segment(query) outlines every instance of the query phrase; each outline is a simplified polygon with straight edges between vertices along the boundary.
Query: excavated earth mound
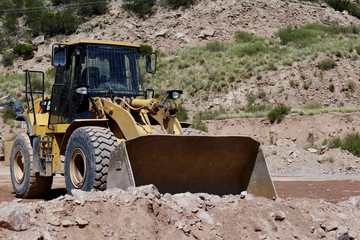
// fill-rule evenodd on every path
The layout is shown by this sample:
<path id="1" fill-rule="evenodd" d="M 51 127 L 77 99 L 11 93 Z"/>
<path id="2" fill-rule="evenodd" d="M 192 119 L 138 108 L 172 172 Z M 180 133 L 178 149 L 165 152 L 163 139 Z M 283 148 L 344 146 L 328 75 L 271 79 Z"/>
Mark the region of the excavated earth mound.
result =
<path id="1" fill-rule="evenodd" d="M 299 199 L 282 199 L 272 200 L 261 198 L 256 198 L 250 195 L 230 195 L 221 197 L 207 194 L 193 194 L 187 193 L 171 195 L 169 194 L 161 195 L 153 185 L 149 185 L 123 191 L 118 189 L 108 190 L 104 192 L 90 192 L 74 191 L 72 196 L 68 195 L 46 202 L 37 202 L 24 204 L 18 201 L 7 203 L 3 202 L 0 206 L 0 239 L 154 239 L 315 239 L 319 238 L 332 239 L 356 239 L 360 234 L 358 223 L 360 218 L 360 197 L 353 197 L 346 201 L 335 204 L 328 203 L 321 200 Z"/>

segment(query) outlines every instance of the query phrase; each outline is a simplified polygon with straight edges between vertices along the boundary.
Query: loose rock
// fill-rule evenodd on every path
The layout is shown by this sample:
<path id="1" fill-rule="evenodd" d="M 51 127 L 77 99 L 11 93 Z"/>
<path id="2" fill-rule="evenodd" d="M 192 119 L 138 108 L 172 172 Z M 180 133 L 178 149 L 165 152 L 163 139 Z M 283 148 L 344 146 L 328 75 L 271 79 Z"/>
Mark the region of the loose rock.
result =
<path id="1" fill-rule="evenodd" d="M 19 204 L 15 202 L 16 203 L 2 203 L 0 206 L 1 206 L 0 211 L 0 227 L 3 228 L 16 231 L 21 231 L 29 229 L 31 226 L 30 221 L 30 217 L 28 213 L 24 211 L 24 210 Z"/>

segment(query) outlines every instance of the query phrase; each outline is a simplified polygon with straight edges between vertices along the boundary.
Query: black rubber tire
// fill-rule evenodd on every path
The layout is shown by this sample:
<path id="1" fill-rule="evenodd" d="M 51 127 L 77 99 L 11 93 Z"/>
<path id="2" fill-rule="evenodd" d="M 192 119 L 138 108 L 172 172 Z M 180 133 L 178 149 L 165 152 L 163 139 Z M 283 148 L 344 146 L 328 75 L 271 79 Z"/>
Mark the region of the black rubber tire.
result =
<path id="1" fill-rule="evenodd" d="M 79 189 L 85 191 L 90 191 L 91 189 L 106 190 L 107 186 L 107 177 L 110 157 L 110 153 L 114 150 L 117 144 L 115 136 L 109 129 L 101 127 L 90 127 L 81 127 L 74 131 L 69 140 L 65 154 L 65 163 L 64 170 L 66 189 L 70 195 L 72 189 Z M 83 181 L 80 182 L 78 186 L 75 177 L 71 174 L 72 169 L 70 168 L 72 155 L 78 151 L 81 150 L 85 159 L 83 162 L 85 163 L 84 172 L 82 175 Z"/>
<path id="2" fill-rule="evenodd" d="M 204 135 L 202 136 L 206 135 L 210 135 L 207 132 L 196 129 L 190 128 L 183 128 L 183 135 Z"/>
<path id="3" fill-rule="evenodd" d="M 16 137 L 13 145 L 10 158 L 10 171 L 11 179 L 14 191 L 17 197 L 24 198 L 29 198 L 35 196 L 41 195 L 49 191 L 51 188 L 53 180 L 53 177 L 42 177 L 37 174 L 32 174 L 33 156 L 33 150 L 29 136 L 25 134 L 21 134 Z M 18 181 L 15 172 L 15 167 L 19 164 L 15 164 L 15 160 L 17 161 L 20 155 L 23 159 L 23 163 L 22 168 L 23 176 L 22 180 Z"/>

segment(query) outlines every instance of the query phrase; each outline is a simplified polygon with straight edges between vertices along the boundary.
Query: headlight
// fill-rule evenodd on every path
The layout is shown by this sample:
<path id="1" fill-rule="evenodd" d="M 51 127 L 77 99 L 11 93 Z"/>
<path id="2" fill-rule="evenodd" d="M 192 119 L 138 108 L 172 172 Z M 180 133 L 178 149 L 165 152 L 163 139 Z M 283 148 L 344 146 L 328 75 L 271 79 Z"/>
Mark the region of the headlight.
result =
<path id="1" fill-rule="evenodd" d="M 181 93 L 176 91 L 173 91 L 172 94 L 172 99 L 179 99 L 181 97 Z"/>
<path id="2" fill-rule="evenodd" d="M 80 87 L 76 89 L 76 93 L 83 95 L 87 95 L 88 93 L 88 89 L 85 87 Z"/>

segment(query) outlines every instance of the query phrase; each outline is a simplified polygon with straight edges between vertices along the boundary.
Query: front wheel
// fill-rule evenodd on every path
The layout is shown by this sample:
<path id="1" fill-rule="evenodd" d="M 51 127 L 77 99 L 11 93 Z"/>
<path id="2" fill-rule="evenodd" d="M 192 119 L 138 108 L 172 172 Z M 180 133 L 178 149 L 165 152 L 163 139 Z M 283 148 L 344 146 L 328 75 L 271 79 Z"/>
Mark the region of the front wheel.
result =
<path id="1" fill-rule="evenodd" d="M 13 188 L 15 193 L 17 197 L 27 198 L 43 194 L 50 190 L 52 185 L 53 177 L 42 177 L 37 174 L 31 174 L 32 167 L 33 161 L 33 150 L 29 136 L 25 134 L 21 134 L 16 137 L 13 145 L 10 158 L 10 172 Z"/>
<path id="2" fill-rule="evenodd" d="M 81 127 L 74 131 L 69 140 L 65 154 L 65 180 L 68 193 L 71 194 L 71 189 L 79 189 L 85 191 L 90 191 L 91 189 L 106 190 L 107 186 L 107 176 L 110 158 L 110 154 L 115 148 L 117 141 L 113 134 L 109 129 L 100 127 Z"/>

